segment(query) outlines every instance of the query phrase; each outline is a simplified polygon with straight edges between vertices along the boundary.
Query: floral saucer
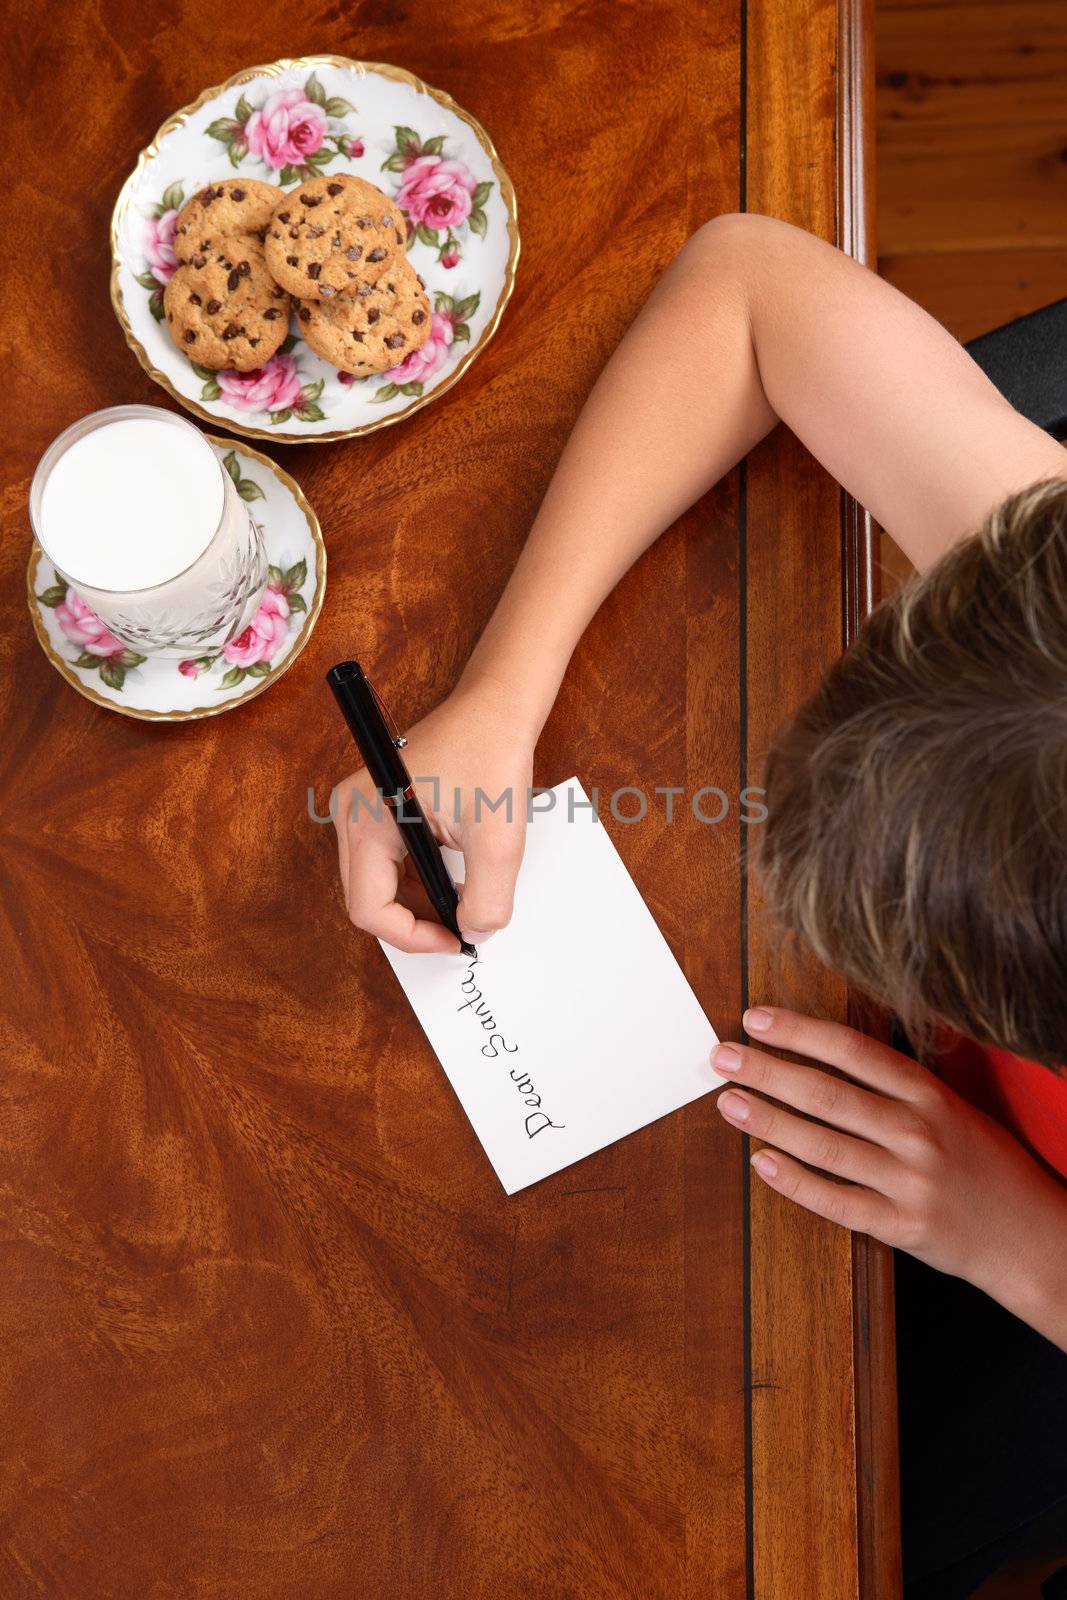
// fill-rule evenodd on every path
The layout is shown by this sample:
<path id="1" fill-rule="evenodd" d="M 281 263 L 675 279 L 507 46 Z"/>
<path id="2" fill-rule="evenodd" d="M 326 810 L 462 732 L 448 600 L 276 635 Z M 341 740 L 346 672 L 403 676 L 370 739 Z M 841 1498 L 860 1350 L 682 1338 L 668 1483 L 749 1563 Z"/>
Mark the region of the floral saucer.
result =
<path id="1" fill-rule="evenodd" d="M 207 91 L 164 123 L 119 193 L 111 224 L 111 300 L 128 342 L 144 369 L 190 412 L 249 437 L 298 442 L 354 437 L 400 420 L 452 386 L 492 336 L 512 291 L 519 248 L 514 189 L 485 131 L 446 95 L 399 68 L 321 55 L 252 67 Z M 162 291 L 176 266 L 173 238 L 177 211 L 201 186 L 241 174 L 286 188 L 323 172 L 361 175 L 392 195 L 407 219 L 409 259 L 426 283 L 432 306 L 432 329 L 427 343 L 391 371 L 360 379 L 339 372 L 310 350 L 293 328 L 281 350 L 256 373 L 213 372 L 196 365 L 172 343 L 163 323 Z"/>
<path id="2" fill-rule="evenodd" d="M 94 703 L 136 718 L 171 721 L 212 716 L 229 710 L 268 689 L 294 662 L 313 631 L 325 594 L 326 552 L 318 520 L 295 480 L 250 446 L 206 435 L 251 513 L 265 544 L 270 565 L 267 591 L 251 624 L 220 652 L 186 660 L 140 655 L 114 637 L 76 591 L 63 580 L 35 541 L 28 568 L 28 601 L 37 637 L 50 661 L 71 685 Z"/>

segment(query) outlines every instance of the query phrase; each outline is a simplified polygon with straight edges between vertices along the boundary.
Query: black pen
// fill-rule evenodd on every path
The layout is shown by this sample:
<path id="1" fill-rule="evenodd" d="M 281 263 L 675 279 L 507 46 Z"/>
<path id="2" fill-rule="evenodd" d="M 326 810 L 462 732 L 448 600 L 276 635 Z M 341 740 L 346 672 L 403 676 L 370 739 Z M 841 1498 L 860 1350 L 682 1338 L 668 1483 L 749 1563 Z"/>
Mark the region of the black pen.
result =
<path id="1" fill-rule="evenodd" d="M 399 752 L 406 744 L 357 661 L 346 661 L 334 665 L 325 675 L 366 765 L 367 771 L 402 832 L 402 838 L 429 898 L 443 924 L 458 938 L 463 955 L 477 957 L 476 948 L 462 938 L 456 916 L 458 896 L 436 839 L 415 794 L 411 778 Z"/>

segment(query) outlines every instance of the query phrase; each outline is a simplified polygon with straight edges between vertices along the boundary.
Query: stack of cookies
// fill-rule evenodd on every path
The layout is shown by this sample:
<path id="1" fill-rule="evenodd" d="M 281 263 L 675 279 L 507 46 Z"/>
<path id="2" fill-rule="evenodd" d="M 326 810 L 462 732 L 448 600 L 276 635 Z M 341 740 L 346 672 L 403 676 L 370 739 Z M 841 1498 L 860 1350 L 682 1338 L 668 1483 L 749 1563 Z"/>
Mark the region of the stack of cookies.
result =
<path id="1" fill-rule="evenodd" d="M 247 372 L 261 367 L 279 350 L 288 333 L 290 304 L 296 312 L 300 334 L 313 350 L 343 372 L 362 377 L 398 366 L 430 333 L 430 309 L 423 282 L 406 259 L 406 224 L 395 203 L 373 185 L 350 175 L 319 176 L 287 192 L 254 180 L 226 181 L 200 190 L 179 212 L 174 237 L 179 264 L 163 293 L 167 325 L 178 348 L 200 367 Z"/>

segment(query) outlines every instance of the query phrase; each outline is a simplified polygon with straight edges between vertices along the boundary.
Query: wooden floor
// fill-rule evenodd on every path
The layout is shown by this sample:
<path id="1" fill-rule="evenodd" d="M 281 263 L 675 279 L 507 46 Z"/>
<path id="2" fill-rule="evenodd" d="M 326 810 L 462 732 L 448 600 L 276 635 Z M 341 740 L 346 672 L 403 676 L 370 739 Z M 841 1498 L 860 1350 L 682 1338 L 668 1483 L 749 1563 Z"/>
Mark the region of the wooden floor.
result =
<path id="1" fill-rule="evenodd" d="M 1054 0 L 879 0 L 877 15 L 877 231 L 880 271 L 964 340 L 1067 294 L 1067 4 Z"/>
<path id="2" fill-rule="evenodd" d="M 880 272 L 964 341 L 1067 295 L 1067 4 L 1058 0 L 877 0 L 877 236 Z M 1039 1600 L 1041 1580 L 1058 1566 L 1064 1556 L 1015 1564 L 990 1581 L 974 1600 Z M 907 574 L 907 559 L 886 539 L 881 554 L 888 584 Z"/>
<path id="3" fill-rule="evenodd" d="M 880 272 L 964 341 L 1067 294 L 1067 4 L 1062 0 L 876 0 L 877 123 L 877 239 Z M 909 572 L 907 561 L 890 541 L 882 540 L 884 586 L 890 587 Z"/>

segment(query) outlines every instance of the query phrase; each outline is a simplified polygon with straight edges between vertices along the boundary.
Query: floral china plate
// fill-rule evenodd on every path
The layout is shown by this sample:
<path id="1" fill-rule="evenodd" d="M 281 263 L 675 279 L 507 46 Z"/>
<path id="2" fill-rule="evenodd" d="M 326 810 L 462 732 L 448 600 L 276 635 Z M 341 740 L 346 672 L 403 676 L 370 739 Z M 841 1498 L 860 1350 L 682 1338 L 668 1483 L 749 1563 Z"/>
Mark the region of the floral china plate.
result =
<path id="1" fill-rule="evenodd" d="M 357 436 L 400 420 L 452 386 L 493 335 L 512 290 L 519 247 L 514 190 L 485 131 L 446 95 L 400 68 L 322 55 L 246 69 L 166 120 L 119 193 L 112 220 L 111 300 L 128 342 L 144 369 L 192 414 L 250 437 L 299 442 Z M 215 372 L 199 367 L 173 345 L 163 321 L 162 291 L 175 268 L 174 229 L 177 210 L 205 184 L 247 176 L 286 188 L 323 173 L 351 173 L 372 181 L 393 197 L 407 220 L 409 259 L 426 284 L 433 310 L 430 340 L 391 371 L 360 379 L 339 372 L 310 350 L 293 327 L 282 349 L 255 373 Z"/>
<path id="2" fill-rule="evenodd" d="M 233 709 L 271 686 L 292 665 L 313 631 L 325 594 L 326 552 L 318 520 L 295 480 L 252 447 L 208 435 L 209 441 L 234 481 L 265 543 L 270 568 L 267 588 L 254 620 L 221 652 L 185 660 L 137 654 L 112 635 L 78 593 L 61 578 L 35 541 L 28 568 L 28 601 L 37 637 L 50 661 L 72 686 L 95 703 L 136 718 L 169 721 L 208 717 Z"/>

